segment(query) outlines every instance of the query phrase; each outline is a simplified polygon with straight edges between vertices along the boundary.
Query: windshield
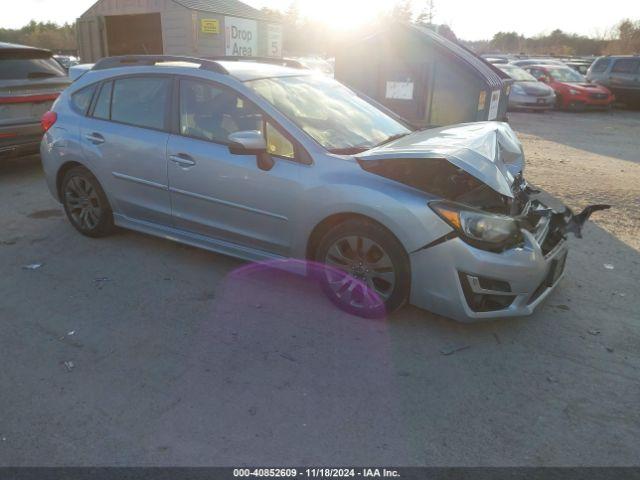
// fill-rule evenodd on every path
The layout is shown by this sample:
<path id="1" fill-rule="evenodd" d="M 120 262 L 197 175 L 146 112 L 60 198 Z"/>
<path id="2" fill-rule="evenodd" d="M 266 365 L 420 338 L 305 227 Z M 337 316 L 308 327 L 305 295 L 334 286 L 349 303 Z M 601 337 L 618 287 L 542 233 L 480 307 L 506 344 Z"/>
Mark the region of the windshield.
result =
<path id="1" fill-rule="evenodd" d="M 518 67 L 512 66 L 508 66 L 496 65 L 504 72 L 508 74 L 511 78 L 517 81 L 536 81 L 536 79 L 530 74 L 524 70 Z"/>
<path id="2" fill-rule="evenodd" d="M 585 77 L 576 71 L 570 68 L 564 67 L 566 68 L 547 68 L 549 75 L 554 79 L 561 82 L 575 83 L 580 82 L 584 82 L 586 81 Z"/>
<path id="3" fill-rule="evenodd" d="M 278 77 L 249 81 L 247 85 L 272 104 L 287 117 L 329 151 L 336 153 L 353 153 L 366 150 L 393 138 L 411 133 L 405 126 L 358 96 L 350 90 L 332 79 L 319 75 Z"/>

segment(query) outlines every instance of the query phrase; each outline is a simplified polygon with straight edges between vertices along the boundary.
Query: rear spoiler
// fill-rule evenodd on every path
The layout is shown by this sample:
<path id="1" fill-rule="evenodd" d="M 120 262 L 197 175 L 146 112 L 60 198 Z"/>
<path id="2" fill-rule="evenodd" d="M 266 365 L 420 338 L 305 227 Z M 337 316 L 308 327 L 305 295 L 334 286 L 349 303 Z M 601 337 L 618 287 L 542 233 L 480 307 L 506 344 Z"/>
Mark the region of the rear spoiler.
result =
<path id="1" fill-rule="evenodd" d="M 77 80 L 93 68 L 94 64 L 81 64 L 79 65 L 75 65 L 70 67 L 68 73 L 69 78 L 73 81 Z"/>

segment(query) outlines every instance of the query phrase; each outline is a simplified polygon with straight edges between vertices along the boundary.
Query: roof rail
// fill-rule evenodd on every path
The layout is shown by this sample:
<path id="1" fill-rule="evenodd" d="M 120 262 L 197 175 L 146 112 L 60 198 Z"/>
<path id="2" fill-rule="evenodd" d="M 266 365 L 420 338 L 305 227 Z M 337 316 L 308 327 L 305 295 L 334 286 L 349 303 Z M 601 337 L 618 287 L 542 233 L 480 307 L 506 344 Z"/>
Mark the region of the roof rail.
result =
<path id="1" fill-rule="evenodd" d="M 294 59 L 269 57 L 253 56 L 216 56 L 212 57 L 206 57 L 207 60 L 218 61 L 243 61 L 279 65 L 292 68 L 302 69 L 306 69 L 308 68 L 299 61 Z"/>
<path id="2" fill-rule="evenodd" d="M 157 64 L 173 62 L 181 62 L 199 64 L 201 70 L 207 70 L 222 74 L 230 73 L 222 66 L 211 59 L 207 59 L 184 56 L 164 55 L 123 55 L 104 58 L 100 60 L 93 66 L 92 70 L 101 70 L 113 68 L 133 66 L 152 66 Z"/>

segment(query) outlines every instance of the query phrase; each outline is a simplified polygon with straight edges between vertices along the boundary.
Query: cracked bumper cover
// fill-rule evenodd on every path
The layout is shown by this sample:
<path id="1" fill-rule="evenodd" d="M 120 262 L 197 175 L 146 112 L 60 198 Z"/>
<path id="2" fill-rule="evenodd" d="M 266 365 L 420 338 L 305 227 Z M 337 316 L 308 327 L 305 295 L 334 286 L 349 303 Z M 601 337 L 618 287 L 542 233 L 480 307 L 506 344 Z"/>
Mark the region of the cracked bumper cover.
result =
<path id="1" fill-rule="evenodd" d="M 522 219 L 523 244 L 499 253 L 486 251 L 473 247 L 456 236 L 414 252 L 410 256 L 412 275 L 412 287 L 410 300 L 413 305 L 462 322 L 471 322 L 490 318 L 524 316 L 532 314 L 538 305 L 556 288 L 563 276 L 568 250 L 566 235 L 571 232 L 580 238 L 582 226 L 594 211 L 610 208 L 606 205 L 592 205 L 576 215 L 568 208 L 558 212 L 540 205 L 535 216 L 543 219 L 534 226 L 529 225 Z M 506 300 L 503 305 L 495 305 L 488 310 L 477 307 L 473 300 L 484 297 L 499 300 Z M 552 245 L 546 241 L 551 238 L 555 238 Z"/>

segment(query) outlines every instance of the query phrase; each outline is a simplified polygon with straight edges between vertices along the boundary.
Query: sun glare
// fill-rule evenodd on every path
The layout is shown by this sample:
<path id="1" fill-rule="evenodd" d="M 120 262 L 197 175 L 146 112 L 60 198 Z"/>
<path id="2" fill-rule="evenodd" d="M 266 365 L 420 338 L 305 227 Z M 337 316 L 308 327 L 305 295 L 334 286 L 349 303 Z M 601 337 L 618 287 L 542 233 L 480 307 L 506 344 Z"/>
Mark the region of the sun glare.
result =
<path id="1" fill-rule="evenodd" d="M 307 18 L 325 23 L 329 28 L 334 29 L 347 30 L 359 27 L 375 18 L 391 8 L 389 2 L 382 0 L 325 0 L 321 1 L 313 0 L 307 0 L 299 2 L 300 13 Z"/>

